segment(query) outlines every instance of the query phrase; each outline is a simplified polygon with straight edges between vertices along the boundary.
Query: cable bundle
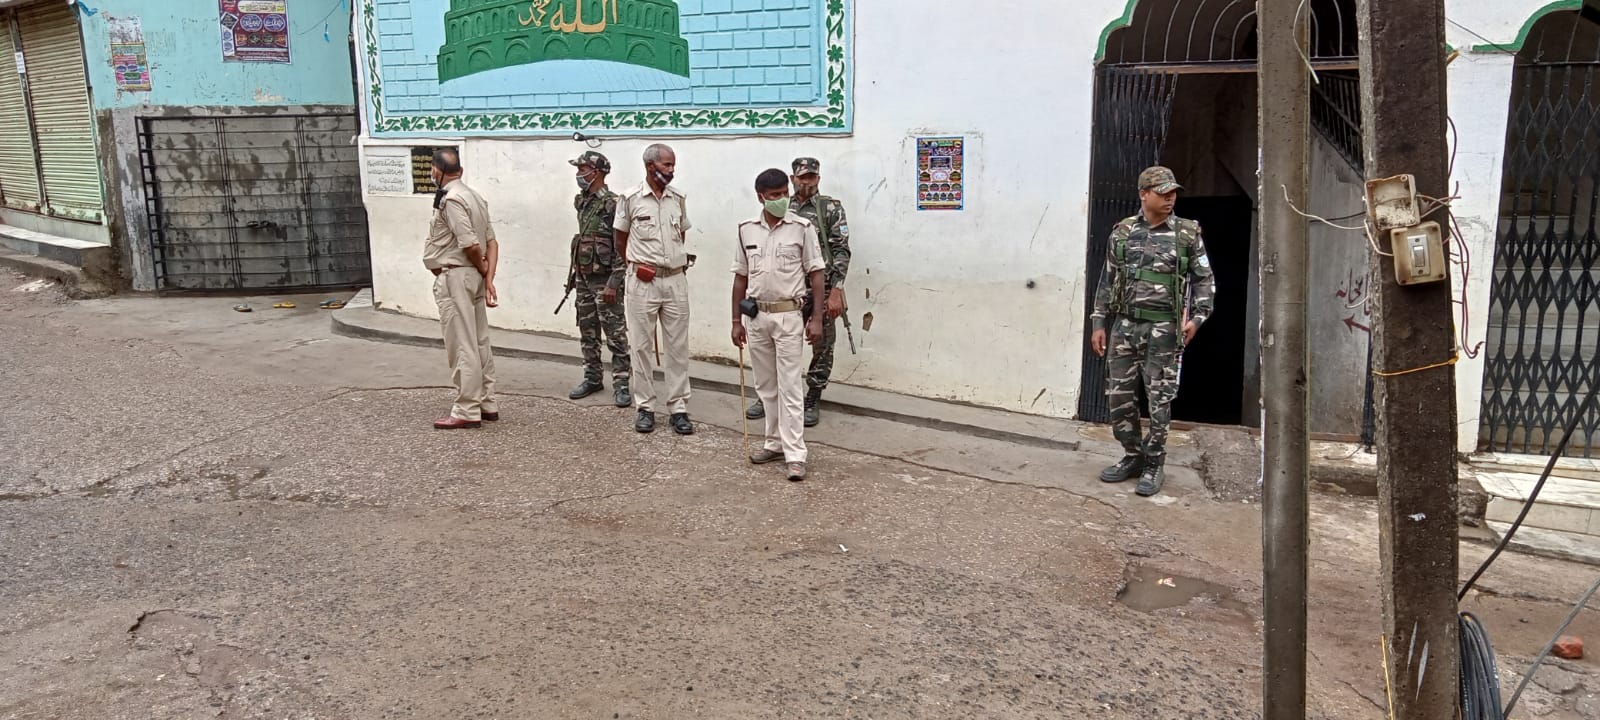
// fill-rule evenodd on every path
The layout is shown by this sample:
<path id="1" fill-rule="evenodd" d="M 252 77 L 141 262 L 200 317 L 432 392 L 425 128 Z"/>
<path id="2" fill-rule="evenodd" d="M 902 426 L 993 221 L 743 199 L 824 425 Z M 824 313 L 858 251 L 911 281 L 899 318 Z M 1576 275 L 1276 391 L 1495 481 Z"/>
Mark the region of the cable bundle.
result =
<path id="1" fill-rule="evenodd" d="M 1460 685 L 1462 720 L 1503 720 L 1497 664 L 1491 642 L 1486 630 L 1477 618 L 1470 613 L 1461 613 L 1459 619 L 1460 653 Z"/>

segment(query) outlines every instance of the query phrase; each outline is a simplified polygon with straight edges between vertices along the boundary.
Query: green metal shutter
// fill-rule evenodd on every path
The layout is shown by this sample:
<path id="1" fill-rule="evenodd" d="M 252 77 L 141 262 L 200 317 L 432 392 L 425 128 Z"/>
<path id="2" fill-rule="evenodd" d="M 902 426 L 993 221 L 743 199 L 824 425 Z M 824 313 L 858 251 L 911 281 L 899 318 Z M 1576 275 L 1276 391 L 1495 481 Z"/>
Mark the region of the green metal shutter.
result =
<path id="1" fill-rule="evenodd" d="M 44 185 L 45 200 L 52 215 L 99 221 L 103 202 L 100 176 L 81 39 L 73 6 L 63 2 L 51 2 L 24 8 L 17 13 Z"/>
<path id="2" fill-rule="evenodd" d="M 21 78 L 14 63 L 16 49 L 13 41 L 11 16 L 0 12 L 0 197 L 6 207 L 35 211 L 39 210 L 41 200 L 34 145 Z"/>

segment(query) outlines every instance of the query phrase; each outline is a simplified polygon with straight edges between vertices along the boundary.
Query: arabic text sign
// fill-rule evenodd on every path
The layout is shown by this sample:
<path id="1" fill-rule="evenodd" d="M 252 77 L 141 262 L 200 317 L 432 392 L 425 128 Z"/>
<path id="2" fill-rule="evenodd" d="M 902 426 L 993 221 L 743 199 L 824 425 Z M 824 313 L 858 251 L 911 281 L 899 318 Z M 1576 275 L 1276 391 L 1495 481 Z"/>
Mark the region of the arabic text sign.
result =
<path id="1" fill-rule="evenodd" d="M 372 146 L 365 149 L 365 169 L 367 192 L 372 193 L 409 194 L 413 193 L 411 150 L 405 147 Z"/>

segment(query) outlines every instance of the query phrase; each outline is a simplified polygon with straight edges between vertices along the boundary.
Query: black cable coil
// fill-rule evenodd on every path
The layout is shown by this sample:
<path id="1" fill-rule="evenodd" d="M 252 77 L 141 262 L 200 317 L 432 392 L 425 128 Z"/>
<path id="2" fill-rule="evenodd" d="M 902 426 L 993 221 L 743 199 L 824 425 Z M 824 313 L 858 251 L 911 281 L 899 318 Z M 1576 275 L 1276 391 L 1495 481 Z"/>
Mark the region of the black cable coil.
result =
<path id="1" fill-rule="evenodd" d="M 1497 664 L 1491 642 L 1486 630 L 1474 614 L 1460 613 L 1459 628 L 1461 654 L 1460 659 L 1460 685 L 1462 720 L 1503 720 Z"/>

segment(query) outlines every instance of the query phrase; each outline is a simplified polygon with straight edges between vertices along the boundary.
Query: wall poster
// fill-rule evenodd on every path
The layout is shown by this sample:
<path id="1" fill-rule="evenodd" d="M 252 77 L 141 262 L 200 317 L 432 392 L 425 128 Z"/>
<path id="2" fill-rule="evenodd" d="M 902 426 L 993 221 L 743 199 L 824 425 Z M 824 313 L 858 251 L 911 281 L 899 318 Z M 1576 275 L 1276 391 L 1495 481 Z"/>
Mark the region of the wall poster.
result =
<path id="1" fill-rule="evenodd" d="M 229 62 L 290 63 L 290 54 L 286 0 L 218 0 L 223 60 Z"/>
<path id="2" fill-rule="evenodd" d="M 137 17 L 123 18 L 108 17 L 110 44 L 110 61 L 113 69 L 116 85 L 119 91 L 152 91 L 152 85 L 141 19 Z"/>
<path id="3" fill-rule="evenodd" d="M 359 0 L 357 26 L 373 137 L 426 137 L 432 135 L 569 135 L 758 134 L 849 134 L 852 130 L 851 0 Z"/>
<path id="4" fill-rule="evenodd" d="M 917 142 L 918 151 L 917 174 L 917 210 L 952 210 L 959 211 L 964 209 L 964 137 L 918 137 Z"/>

